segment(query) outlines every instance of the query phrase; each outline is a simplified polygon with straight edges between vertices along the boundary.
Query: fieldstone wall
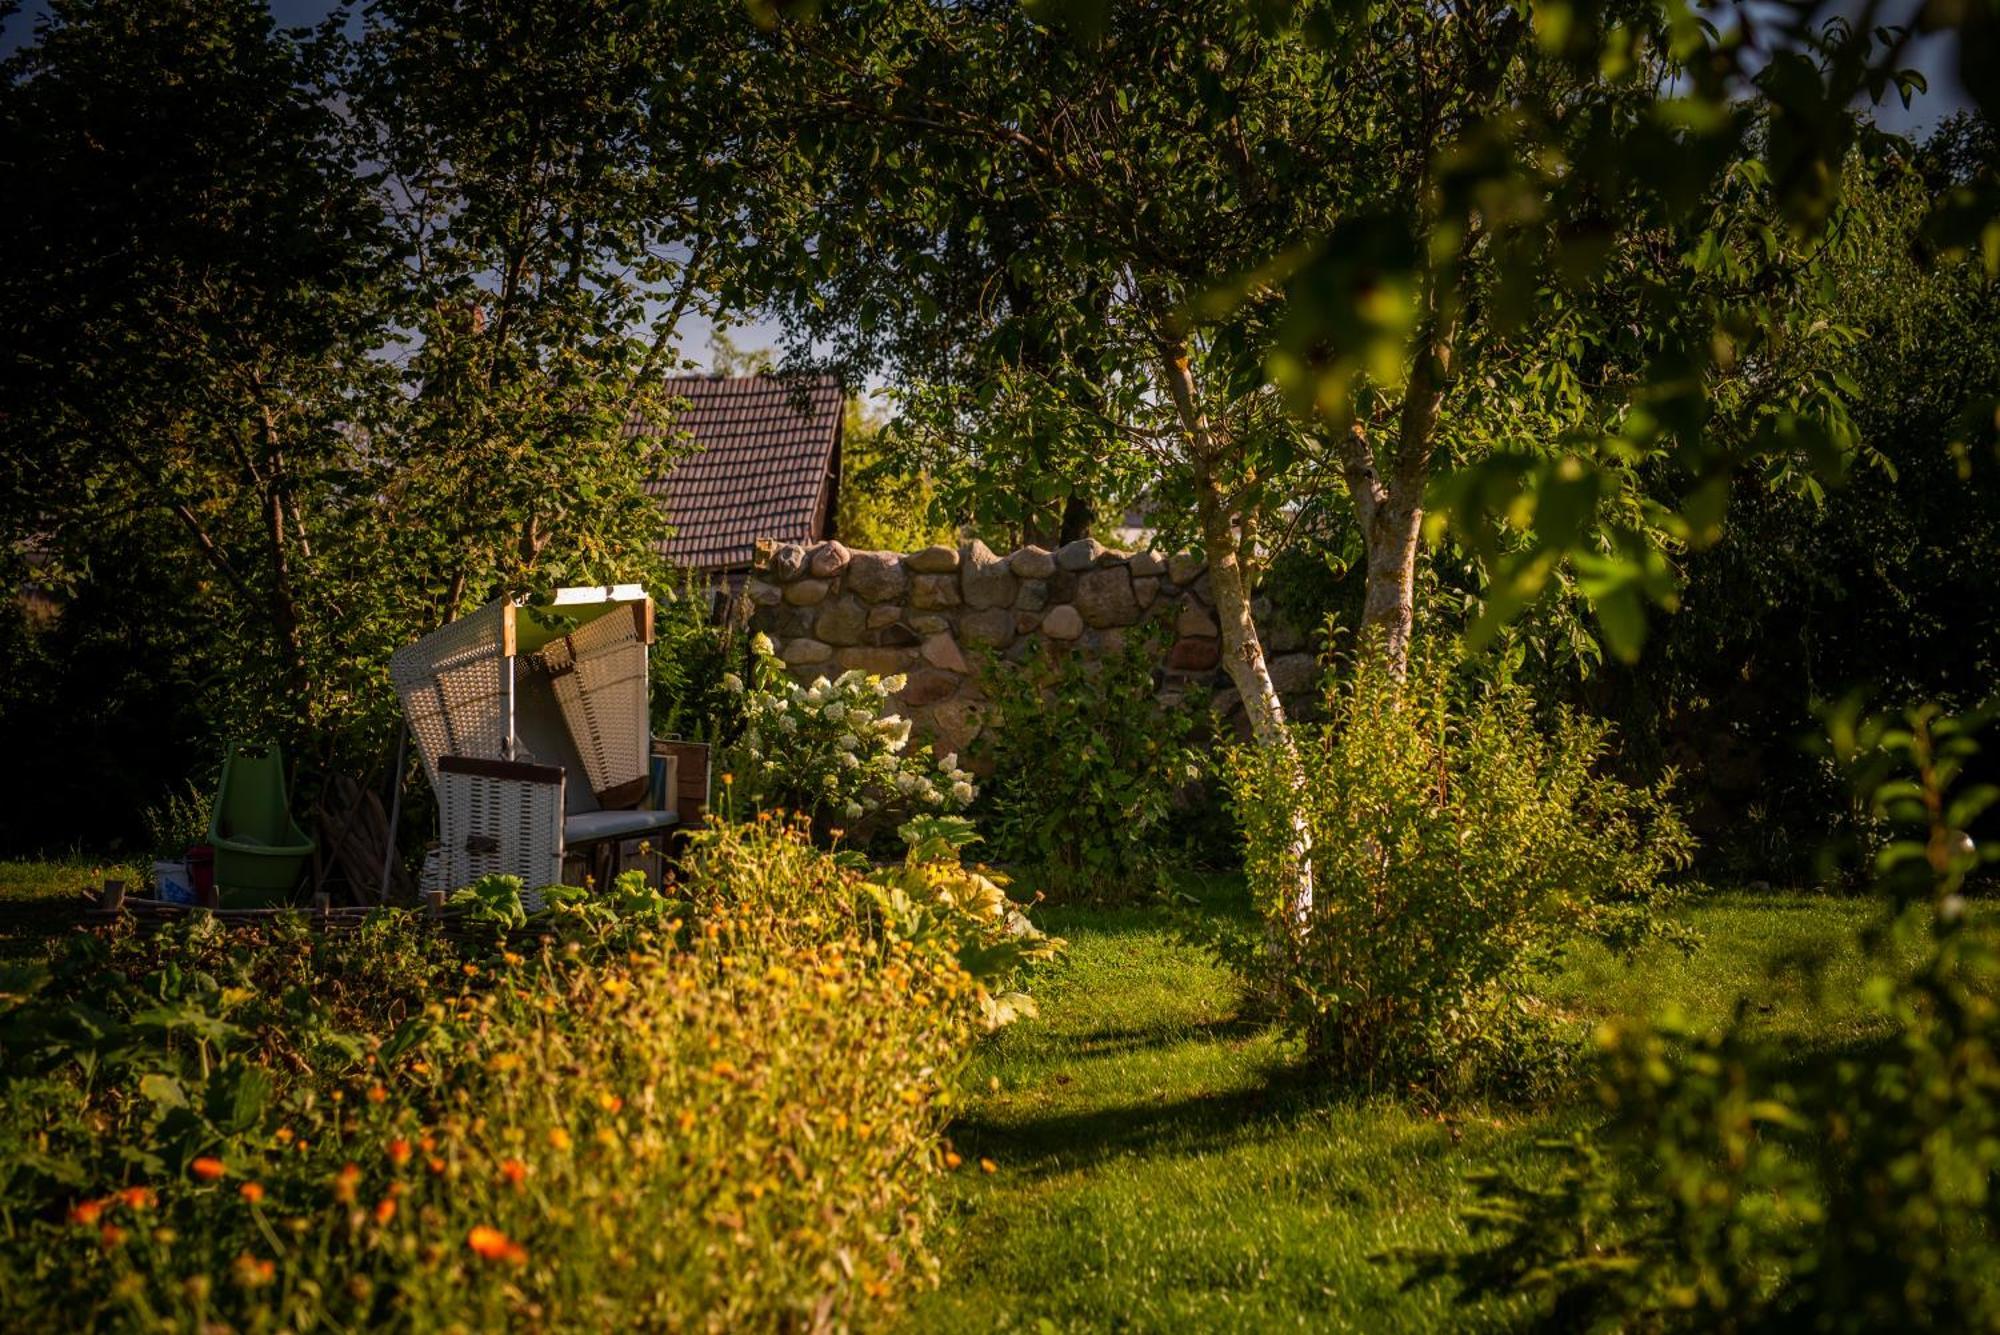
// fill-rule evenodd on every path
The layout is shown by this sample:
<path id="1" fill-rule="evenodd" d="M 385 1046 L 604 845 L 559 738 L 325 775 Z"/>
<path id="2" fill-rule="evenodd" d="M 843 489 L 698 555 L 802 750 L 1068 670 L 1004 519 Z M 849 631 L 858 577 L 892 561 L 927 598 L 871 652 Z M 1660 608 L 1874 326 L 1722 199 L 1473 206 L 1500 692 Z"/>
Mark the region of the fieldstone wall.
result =
<path id="1" fill-rule="evenodd" d="M 964 751 L 983 725 L 979 674 L 986 661 L 1019 662 L 1052 646 L 1095 656 L 1116 652 L 1134 627 L 1157 621 L 1172 628 L 1156 677 L 1163 701 L 1176 702 L 1192 682 L 1210 686 L 1216 711 L 1240 729 L 1241 704 L 1220 665 L 1220 645 L 1206 569 L 1195 555 L 1115 551 L 1087 538 L 1052 552 L 1033 545 L 999 556 L 978 541 L 911 552 L 852 551 L 838 542 L 761 548 L 746 589 L 753 628 L 769 633 L 789 670 L 803 681 L 853 668 L 880 675 L 908 674 L 899 709 L 942 750 Z M 1274 681 L 1294 710 L 1311 694 L 1318 667 L 1304 635 L 1271 612 L 1267 598 L 1254 602 Z"/>

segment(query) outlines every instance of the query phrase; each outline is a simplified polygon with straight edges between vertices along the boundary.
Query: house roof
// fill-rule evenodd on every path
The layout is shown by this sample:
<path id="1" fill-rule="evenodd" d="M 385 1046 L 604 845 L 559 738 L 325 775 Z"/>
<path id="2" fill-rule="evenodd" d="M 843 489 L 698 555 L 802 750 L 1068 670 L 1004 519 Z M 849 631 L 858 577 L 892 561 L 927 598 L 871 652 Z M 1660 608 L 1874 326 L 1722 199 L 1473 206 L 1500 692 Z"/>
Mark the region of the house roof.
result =
<path id="1" fill-rule="evenodd" d="M 758 376 L 739 378 L 679 377 L 668 380 L 668 392 L 688 403 L 669 426 L 690 433 L 696 451 L 676 461 L 664 477 L 648 485 L 649 492 L 662 498 L 675 531 L 662 550 L 676 563 L 709 572 L 750 566 L 758 538 L 809 543 L 824 535 L 843 409 L 843 394 L 833 376 Z M 658 434 L 636 425 L 632 434 Z"/>

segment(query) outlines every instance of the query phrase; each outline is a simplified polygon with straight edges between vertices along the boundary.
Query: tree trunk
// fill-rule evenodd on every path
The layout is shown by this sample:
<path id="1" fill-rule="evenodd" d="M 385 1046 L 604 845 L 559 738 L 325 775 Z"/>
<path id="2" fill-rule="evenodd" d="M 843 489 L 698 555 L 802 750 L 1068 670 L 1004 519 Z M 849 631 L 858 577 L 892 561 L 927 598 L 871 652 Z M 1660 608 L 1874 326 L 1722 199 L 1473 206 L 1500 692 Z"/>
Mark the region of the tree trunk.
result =
<path id="1" fill-rule="evenodd" d="M 1378 648 L 1399 678 L 1406 673 L 1414 621 L 1414 577 L 1423 510 L 1409 495 L 1394 490 L 1373 511 L 1365 527 L 1366 560 L 1365 597 L 1360 629 L 1371 648 Z"/>
<path id="2" fill-rule="evenodd" d="M 1090 528 L 1096 517 L 1095 508 L 1088 499 L 1073 493 L 1064 503 L 1056 545 L 1061 546 L 1088 536 Z"/>
<path id="3" fill-rule="evenodd" d="M 1292 775 L 1295 790 L 1304 788 L 1305 773 L 1273 682 L 1252 611 L 1252 599 L 1235 518 L 1221 484 L 1215 443 L 1206 416 L 1199 407 L 1185 348 L 1173 344 L 1163 348 L 1164 378 L 1187 437 L 1212 596 L 1220 631 L 1223 665 L 1239 694 L 1256 746 L 1277 750 Z M 1310 829 L 1301 808 L 1291 812 L 1293 839 L 1282 874 L 1287 885 L 1294 931 L 1304 928 L 1314 902 Z"/>
<path id="4" fill-rule="evenodd" d="M 267 540 L 272 578 L 269 596 L 269 609 L 286 664 L 289 689 L 295 696 L 309 733 L 315 722 L 309 667 L 303 645 L 301 624 L 292 577 L 286 525 L 285 491 L 287 484 L 275 413 L 267 404 L 261 408 L 265 452 L 264 503 Z"/>

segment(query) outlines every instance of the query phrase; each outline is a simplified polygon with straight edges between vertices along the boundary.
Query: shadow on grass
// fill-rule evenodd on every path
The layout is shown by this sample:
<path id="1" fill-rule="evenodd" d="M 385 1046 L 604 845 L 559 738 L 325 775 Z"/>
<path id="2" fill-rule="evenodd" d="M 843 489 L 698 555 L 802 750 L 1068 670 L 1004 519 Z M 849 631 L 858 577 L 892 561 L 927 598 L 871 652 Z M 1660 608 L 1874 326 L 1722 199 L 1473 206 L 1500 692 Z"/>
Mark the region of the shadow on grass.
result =
<path id="1" fill-rule="evenodd" d="M 955 1124 L 954 1140 L 975 1154 L 993 1158 L 1030 1177 L 1087 1169 L 1116 1158 L 1200 1154 L 1283 1134 L 1302 1118 L 1324 1109 L 1363 1100 L 1365 1095 L 1329 1082 L 1321 1073 L 1297 1064 L 1269 1067 L 1255 1083 L 1234 1088 L 1085 1109 L 1053 1111 L 1013 1121 L 976 1112 Z"/>
<path id="2" fill-rule="evenodd" d="M 1069 1039 L 1067 1046 L 1069 1056 L 1093 1058 L 1119 1057 L 1140 1052 L 1165 1050 L 1182 1045 L 1204 1043 L 1240 1043 L 1263 1031 L 1266 1026 L 1249 1016 L 1231 1015 L 1211 1020 L 1162 1022 L 1157 1024 L 1096 1029 Z"/>
<path id="3" fill-rule="evenodd" d="M 1342 1083 L 1302 1061 L 1268 1065 L 1244 1086 L 1079 1109 L 1060 1109 L 1013 1118 L 974 1111 L 954 1124 L 954 1139 L 962 1151 L 998 1160 L 1030 1180 L 1093 1169 L 1117 1159 L 1211 1154 L 1293 1133 L 1302 1120 L 1333 1110 L 1369 1103 L 1387 1094 Z M 1887 1035 L 1870 1034 L 1817 1040 L 1754 1043 L 1748 1051 L 1761 1083 L 1804 1088 L 1830 1079 L 1838 1062 L 1868 1065 L 1888 1055 L 1894 1040 Z M 1081 1056 L 1114 1056 L 1128 1052 L 1208 1042 L 1259 1032 L 1263 1026 L 1234 1017 L 1204 1025 L 1099 1031 L 1085 1039 Z M 1571 1096 L 1548 1103 L 1518 1105 L 1517 1110 L 1552 1114 L 1592 1112 L 1598 1105 L 1588 1096 L 1589 1080 L 1580 1080 Z M 1449 1139 L 1418 1139 L 1398 1149 L 1401 1157 L 1434 1157 L 1449 1152 Z"/>

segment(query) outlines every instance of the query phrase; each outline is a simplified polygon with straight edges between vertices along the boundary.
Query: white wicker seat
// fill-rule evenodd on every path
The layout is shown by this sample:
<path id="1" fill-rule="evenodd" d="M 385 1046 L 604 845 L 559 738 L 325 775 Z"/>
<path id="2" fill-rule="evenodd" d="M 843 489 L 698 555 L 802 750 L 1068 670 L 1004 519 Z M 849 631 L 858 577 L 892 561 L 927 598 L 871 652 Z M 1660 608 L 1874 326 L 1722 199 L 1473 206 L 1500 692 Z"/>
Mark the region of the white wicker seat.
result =
<path id="1" fill-rule="evenodd" d="M 653 749 L 649 733 L 647 653 L 652 637 L 652 603 L 641 587 L 559 589 L 550 603 L 530 608 L 514 598 L 496 601 L 394 653 L 389 667 L 420 757 L 439 799 L 438 864 L 425 875 L 451 890 L 493 873 L 519 876 L 529 889 L 561 881 L 565 854 L 578 845 L 618 841 L 669 828 L 679 820 L 673 810 L 630 811 L 648 791 Z M 524 694 L 535 718 L 548 721 L 533 755 L 517 731 Z"/>

